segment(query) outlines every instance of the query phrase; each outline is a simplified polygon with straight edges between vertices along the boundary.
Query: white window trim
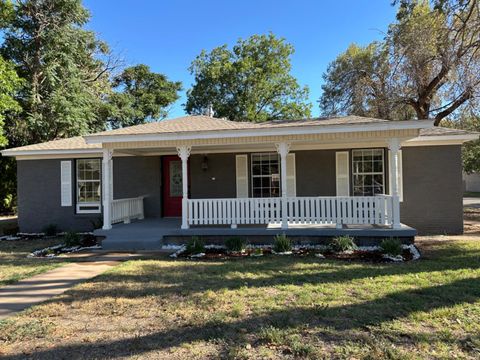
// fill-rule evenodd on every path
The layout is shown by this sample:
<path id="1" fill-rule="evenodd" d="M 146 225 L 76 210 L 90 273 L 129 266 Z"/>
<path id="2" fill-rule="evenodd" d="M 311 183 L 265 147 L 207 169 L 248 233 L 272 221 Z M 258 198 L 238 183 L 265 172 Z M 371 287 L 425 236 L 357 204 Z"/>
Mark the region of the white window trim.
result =
<path id="1" fill-rule="evenodd" d="M 92 214 L 101 213 L 102 193 L 102 164 L 100 159 L 94 158 L 90 158 L 88 159 L 77 159 L 75 162 L 75 174 L 76 172 L 75 181 L 76 197 L 75 201 L 76 205 L 76 214 Z M 99 180 L 79 180 L 79 172 L 78 167 L 79 161 L 83 160 L 96 160 L 100 162 L 100 175 Z M 79 186 L 78 188 L 79 181 L 84 183 L 88 182 L 95 183 L 100 182 L 100 198 L 99 202 L 79 202 L 78 198 L 79 196 Z M 86 208 L 90 208 L 95 206 L 95 209 L 84 209 Z"/>
<path id="2" fill-rule="evenodd" d="M 352 185 L 352 194 L 355 194 L 355 186 L 354 179 L 355 175 L 382 175 L 382 180 L 383 194 L 386 194 L 386 186 L 385 179 L 386 175 L 385 156 L 385 149 L 383 148 L 363 148 L 361 149 L 352 149 L 351 161 L 352 171 L 351 169 Z M 354 152 L 357 151 L 363 151 L 366 150 L 382 150 L 382 167 L 383 171 L 381 172 L 367 172 L 355 173 L 354 162 Z M 364 196 L 362 195 L 352 195 L 355 196 Z M 375 195 L 373 196 L 378 195 L 380 194 L 374 194 Z"/>
<path id="3" fill-rule="evenodd" d="M 263 152 L 261 153 L 254 153 L 250 154 L 250 175 L 251 197 L 254 198 L 263 198 L 261 197 L 254 197 L 253 190 L 254 192 L 253 180 L 255 176 L 255 178 L 272 177 L 271 175 L 254 175 L 253 172 L 253 157 L 257 155 L 275 155 L 278 157 L 279 177 L 279 193 L 278 197 L 281 197 L 281 190 L 282 192 L 281 185 L 281 168 L 280 157 L 278 153 L 272 152 Z"/>

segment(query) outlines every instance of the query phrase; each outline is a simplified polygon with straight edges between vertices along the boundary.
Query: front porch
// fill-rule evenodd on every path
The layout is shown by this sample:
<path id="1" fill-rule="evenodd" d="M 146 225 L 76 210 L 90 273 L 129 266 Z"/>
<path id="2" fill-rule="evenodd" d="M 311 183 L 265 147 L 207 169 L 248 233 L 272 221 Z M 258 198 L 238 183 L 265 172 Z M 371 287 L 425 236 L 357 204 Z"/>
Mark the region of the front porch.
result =
<path id="1" fill-rule="evenodd" d="M 388 227 L 379 225 L 345 225 L 338 229 L 335 224 L 308 224 L 290 223 L 288 229 L 281 229 L 280 224 L 239 225 L 236 229 L 226 226 L 218 225 L 202 226 L 194 225 L 187 229 L 181 229 L 181 218 L 147 218 L 142 220 L 135 220 L 128 224 L 122 223 L 116 224 L 109 230 L 95 230 L 95 236 L 104 237 L 102 244 L 103 248 L 109 250 L 160 250 L 163 245 L 185 243 L 191 236 L 198 236 L 204 239 L 209 244 L 222 243 L 226 238 L 234 236 L 247 237 L 250 243 L 263 244 L 271 243 L 275 235 L 284 233 L 296 243 L 322 243 L 336 236 L 347 235 L 355 237 L 357 241 L 363 245 L 377 244 L 379 240 L 390 237 L 396 237 L 407 243 L 412 242 L 417 230 L 402 224 L 399 229 L 392 229 Z"/>

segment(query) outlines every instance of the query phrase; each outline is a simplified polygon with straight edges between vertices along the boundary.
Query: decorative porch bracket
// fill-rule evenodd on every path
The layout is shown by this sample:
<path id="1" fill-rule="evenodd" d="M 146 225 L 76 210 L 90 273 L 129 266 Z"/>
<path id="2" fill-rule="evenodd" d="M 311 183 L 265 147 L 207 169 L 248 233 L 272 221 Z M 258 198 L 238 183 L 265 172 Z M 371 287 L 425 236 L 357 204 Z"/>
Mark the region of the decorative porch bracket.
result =
<path id="1" fill-rule="evenodd" d="M 113 189 L 113 150 L 109 149 L 103 149 L 102 169 L 103 197 L 103 230 L 108 230 L 112 228 L 112 217 L 111 210 L 112 212 Z"/>
<path id="2" fill-rule="evenodd" d="M 393 214 L 392 229 L 401 229 L 400 216 L 400 207 L 398 181 L 399 152 L 401 148 L 401 144 L 400 139 L 396 138 L 391 138 L 388 143 L 388 147 L 391 153 L 390 170 L 391 181 L 392 187 L 391 192 L 393 200 Z"/>
<path id="3" fill-rule="evenodd" d="M 182 161 L 182 195 L 183 193 L 182 202 L 182 222 L 181 229 L 189 229 L 188 220 L 188 159 L 190 155 L 191 150 L 191 146 L 181 146 L 177 147 L 177 151 L 178 155 Z"/>
<path id="4" fill-rule="evenodd" d="M 287 168 L 286 170 L 287 162 L 287 156 L 290 150 L 291 144 L 286 142 L 284 142 L 275 144 L 277 152 L 281 158 L 281 191 L 282 199 L 281 203 L 282 213 L 282 220 L 281 229 L 288 229 L 288 217 L 287 194 Z"/>

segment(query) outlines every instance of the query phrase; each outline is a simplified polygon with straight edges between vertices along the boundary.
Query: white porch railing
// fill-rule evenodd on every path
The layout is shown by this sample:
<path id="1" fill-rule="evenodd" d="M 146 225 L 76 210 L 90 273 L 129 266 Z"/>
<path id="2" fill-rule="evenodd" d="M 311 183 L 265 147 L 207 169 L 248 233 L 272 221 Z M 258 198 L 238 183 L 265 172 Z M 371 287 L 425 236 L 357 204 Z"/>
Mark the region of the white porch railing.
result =
<path id="1" fill-rule="evenodd" d="M 392 226 L 394 221 L 393 212 L 393 197 L 388 195 L 380 195 L 376 196 L 348 197 L 293 197 L 287 198 L 287 219 L 290 224 L 335 224 L 339 226 L 346 224 L 363 224 Z M 223 199 L 187 199 L 187 216 L 189 225 L 214 225 L 218 224 L 235 226 L 242 224 L 265 224 L 282 222 L 282 198 L 245 198 Z"/>
<path id="2" fill-rule="evenodd" d="M 139 196 L 141 197 L 112 200 L 112 224 L 121 222 L 128 223 L 134 219 L 144 219 L 144 209 L 143 202 L 144 196 Z"/>

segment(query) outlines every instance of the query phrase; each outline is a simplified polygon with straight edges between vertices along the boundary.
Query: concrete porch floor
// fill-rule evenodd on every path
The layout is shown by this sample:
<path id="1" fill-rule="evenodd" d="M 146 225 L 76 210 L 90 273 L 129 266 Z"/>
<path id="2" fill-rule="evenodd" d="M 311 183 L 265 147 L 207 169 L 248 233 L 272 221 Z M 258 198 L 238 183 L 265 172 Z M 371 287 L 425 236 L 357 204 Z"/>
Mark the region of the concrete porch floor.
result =
<path id="1" fill-rule="evenodd" d="M 416 234 L 416 230 L 405 225 L 400 229 L 392 229 L 378 226 L 364 225 L 346 226 L 342 229 L 336 229 L 335 225 L 290 224 L 288 229 L 282 230 L 279 224 L 261 225 L 239 225 L 237 229 L 232 229 L 228 226 L 213 225 L 209 226 L 198 226 L 187 229 L 181 229 L 181 218 L 149 218 L 136 221 L 129 224 L 114 224 L 111 230 L 95 230 L 94 235 L 105 238 L 101 243 L 104 250 L 159 250 L 165 244 L 169 242 L 168 238 L 196 236 L 217 237 L 228 236 L 272 237 L 279 233 L 297 237 L 329 237 L 343 235 L 348 235 L 356 237 L 398 237 L 413 238 Z"/>

